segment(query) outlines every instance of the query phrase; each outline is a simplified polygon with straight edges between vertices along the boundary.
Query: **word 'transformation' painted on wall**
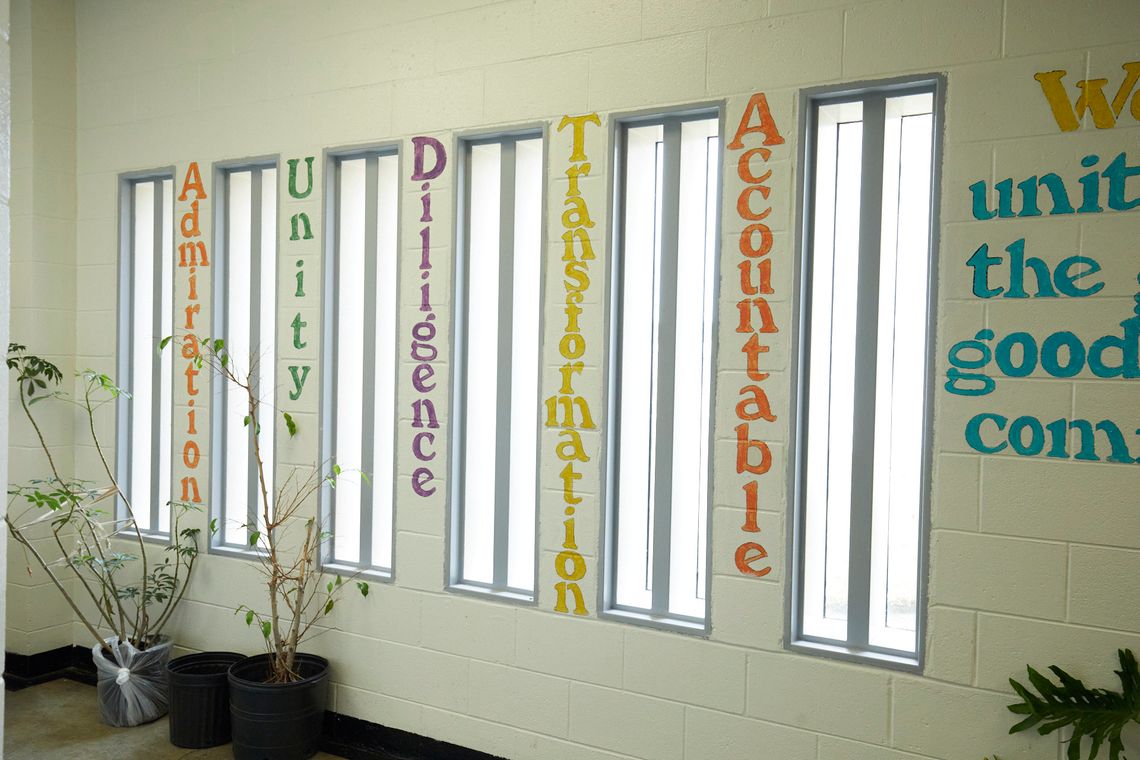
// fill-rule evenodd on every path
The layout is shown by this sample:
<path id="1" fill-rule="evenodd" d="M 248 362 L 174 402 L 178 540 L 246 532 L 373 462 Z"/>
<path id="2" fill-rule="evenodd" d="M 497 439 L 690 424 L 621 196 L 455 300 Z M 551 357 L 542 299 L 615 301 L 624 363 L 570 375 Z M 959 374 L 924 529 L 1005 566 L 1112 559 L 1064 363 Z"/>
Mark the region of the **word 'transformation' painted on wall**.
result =
<path id="1" fill-rule="evenodd" d="M 440 176 L 447 165 L 447 155 L 441 141 L 427 136 L 412 137 L 413 151 L 413 172 L 410 180 L 420 183 L 421 214 L 418 221 L 424 224 L 419 233 L 421 241 L 419 268 L 421 278 L 419 310 L 423 316 L 413 323 L 411 330 L 410 355 L 415 364 L 411 373 L 411 382 L 417 396 L 412 403 L 413 418 L 412 427 L 418 431 L 413 435 L 411 447 L 413 456 L 418 463 L 412 474 L 412 489 L 419 497 L 427 498 L 434 494 L 438 487 L 431 485 L 436 476 L 428 464 L 438 455 L 434 450 L 439 423 L 434 403 L 429 395 L 439 384 L 431 379 L 436 375 L 433 363 L 438 357 L 436 315 L 432 305 L 431 282 L 432 267 L 430 253 L 432 227 L 430 181 Z M 431 167 L 427 165 L 429 148 L 431 152 Z"/>
<path id="2" fill-rule="evenodd" d="M 555 612 L 571 612 L 567 602 L 568 595 L 574 597 L 573 615 L 587 615 L 587 610 L 580 584 L 587 572 L 586 559 L 579 553 L 575 535 L 575 515 L 584 499 L 575 493 L 574 484 L 584 476 L 575 469 L 575 462 L 590 462 L 579 430 L 597 429 L 586 398 L 577 394 L 573 386 L 574 376 L 583 374 L 587 344 L 579 320 L 583 310 L 580 305 L 585 299 L 590 283 L 588 262 L 595 258 L 588 230 L 594 226 L 578 180 L 589 175 L 592 168 L 585 150 L 585 134 L 587 124 L 601 126 L 597 113 L 576 116 L 564 116 L 558 126 L 558 132 L 571 127 L 571 151 L 565 173 L 568 179 L 561 222 L 563 229 L 563 283 L 566 294 L 564 304 L 565 325 L 559 343 L 559 354 L 566 361 L 560 368 L 560 386 L 556 394 L 545 400 L 545 427 L 559 428 L 556 456 L 565 464 L 560 471 L 565 515 L 562 549 L 555 559 L 555 570 L 557 574 Z"/>
<path id="3" fill-rule="evenodd" d="M 1133 380 L 1140 377 L 1140 297 L 1131 313 L 1103 333 L 1084 341 L 1074 330 L 1060 329 L 1040 338 L 1026 331 L 1013 331 L 999 337 L 994 329 L 984 329 L 950 347 L 944 389 L 950 393 L 967 397 L 986 397 L 998 387 L 996 375 L 1021 379 L 1039 371 L 1053 378 L 1070 379 L 1086 371 L 1096 378 Z M 969 185 L 972 214 L 977 220 L 1042 218 L 1047 205 L 1049 217 L 1129 211 L 1140 206 L 1140 192 L 1128 186 L 1128 180 L 1140 174 L 1140 166 L 1130 166 L 1125 151 L 1106 161 L 1092 153 L 1078 160 L 1084 171 L 1074 185 L 1067 185 L 1056 171 L 1032 175 L 1016 183 L 1009 177 L 995 184 L 996 208 L 989 205 L 990 188 L 983 179 Z M 1048 422 L 1028 413 L 1011 419 L 995 411 L 980 411 L 967 421 L 963 435 L 971 450 L 988 455 L 1009 452 L 1022 456 L 1131 464 L 1137 460 L 1119 423 L 1108 419 L 1093 421 L 1062 416 Z M 1105 289 L 1101 262 L 1091 256 L 1070 255 L 1051 267 L 1044 259 L 1028 254 L 1025 237 L 1019 237 L 998 252 L 983 242 L 967 259 L 973 296 L 982 299 L 1080 299 L 1095 295 Z M 1061 84 L 1064 71 L 1043 72 L 1035 76 L 1062 131 L 1074 131 L 1087 110 L 1098 128 L 1111 128 L 1140 77 L 1140 62 L 1124 63 L 1125 79 L 1111 105 L 1102 91 L 1107 79 L 1079 81 L 1080 96 L 1071 108 Z M 1131 103 L 1134 117 L 1140 112 L 1137 95 Z"/>
<path id="4" fill-rule="evenodd" d="M 195 316 L 200 316 L 201 306 L 198 290 L 198 269 L 210 266 L 206 244 L 201 233 L 200 204 L 208 198 L 197 162 L 190 162 L 177 197 L 179 217 L 178 267 L 186 271 L 188 291 L 180 354 L 187 361 L 183 373 L 186 379 L 187 413 L 185 436 L 182 451 L 182 464 L 190 472 L 180 480 L 182 502 L 201 503 L 200 487 L 196 473 L 201 460 L 196 421 L 199 390 L 196 383 L 200 371 L 194 361 L 199 354 L 199 340 L 196 334 Z"/>
<path id="5" fill-rule="evenodd" d="M 735 413 L 740 423 L 736 427 L 736 473 L 762 477 L 772 468 L 772 453 L 766 441 L 751 439 L 749 423 L 758 420 L 776 422 L 767 394 L 761 384 L 770 376 L 761 369 L 761 356 L 771 350 L 761 337 L 779 332 L 767 298 L 775 293 L 771 283 L 773 233 L 765 221 L 773 209 L 770 205 L 758 210 L 754 201 L 755 195 L 766 201 L 771 191 L 772 168 L 757 175 L 752 165 L 755 159 L 762 169 L 771 156 L 770 146 L 782 145 L 784 141 L 770 112 L 765 93 L 755 93 L 748 101 L 732 141 L 725 146 L 729 150 L 744 150 L 744 137 L 755 132 L 764 136 L 762 143 L 740 153 L 737 164 L 737 175 L 746 185 L 737 198 L 736 211 L 744 225 L 739 240 L 739 251 L 742 256 L 737 265 L 742 298 L 737 304 L 739 315 L 736 333 L 748 336 L 741 350 L 745 354 L 748 383 L 740 388 Z M 735 550 L 734 561 L 740 573 L 761 578 L 771 572 L 771 565 L 764 561 L 769 556 L 763 545 L 750 536 L 761 532 L 757 518 L 760 480 L 753 478 L 743 485 L 746 510 L 742 532 L 749 534 Z M 752 462 L 752 452 L 758 453 L 759 461 Z M 753 313 L 760 322 L 754 326 Z"/>

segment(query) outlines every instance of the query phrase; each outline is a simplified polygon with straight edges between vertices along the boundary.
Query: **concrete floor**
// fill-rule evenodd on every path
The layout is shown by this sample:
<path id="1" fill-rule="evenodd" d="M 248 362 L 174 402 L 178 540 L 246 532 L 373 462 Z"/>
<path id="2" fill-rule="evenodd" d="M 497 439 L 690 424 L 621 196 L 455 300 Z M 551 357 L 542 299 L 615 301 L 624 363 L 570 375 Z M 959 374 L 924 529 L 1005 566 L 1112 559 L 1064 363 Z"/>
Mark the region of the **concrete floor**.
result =
<path id="1" fill-rule="evenodd" d="M 233 757 L 229 745 L 203 750 L 188 750 L 170 745 L 166 717 L 152 723 L 131 728 L 115 728 L 102 724 L 99 719 L 95 688 L 65 678 L 5 694 L 4 737 L 3 757 L 8 760 L 99 760 L 104 758 L 118 760 L 172 760 L 178 758 L 192 758 L 198 760 L 220 760 Z M 332 760 L 332 755 L 318 753 L 317 759 Z"/>

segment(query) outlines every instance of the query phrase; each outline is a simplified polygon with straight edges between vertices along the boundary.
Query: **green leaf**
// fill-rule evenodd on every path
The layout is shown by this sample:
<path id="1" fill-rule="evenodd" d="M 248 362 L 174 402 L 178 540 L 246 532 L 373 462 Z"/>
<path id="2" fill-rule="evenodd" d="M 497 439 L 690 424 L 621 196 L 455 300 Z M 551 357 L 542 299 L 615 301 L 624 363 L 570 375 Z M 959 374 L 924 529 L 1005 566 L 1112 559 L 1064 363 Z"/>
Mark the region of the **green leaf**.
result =
<path id="1" fill-rule="evenodd" d="M 249 546 L 255 548 L 260 538 L 261 533 L 258 531 L 252 531 L 249 537 Z"/>
<path id="2" fill-rule="evenodd" d="M 262 632 L 264 638 L 268 640 L 272 632 L 272 624 L 268 621 L 264 621 L 261 625 Z"/>
<path id="3" fill-rule="evenodd" d="M 243 426 L 248 427 L 251 421 L 251 416 L 249 415 L 245 415 L 243 419 Z"/>
<path id="4" fill-rule="evenodd" d="M 287 427 L 288 431 L 290 437 L 294 437 L 297 432 L 297 426 L 292 416 L 287 412 L 282 412 L 283 417 Z"/>
<path id="5" fill-rule="evenodd" d="M 367 597 L 369 593 L 369 584 L 361 581 L 356 584 L 360 592 L 363 597 Z"/>
<path id="6" fill-rule="evenodd" d="M 209 531 L 211 535 L 216 534 L 218 528 L 217 525 L 217 518 L 212 518 L 209 523 Z"/>
<path id="7" fill-rule="evenodd" d="M 255 615 L 254 614 L 253 610 L 248 610 L 245 617 L 246 622 L 247 626 L 251 626 Z"/>
<path id="8" fill-rule="evenodd" d="M 167 345 L 169 345 L 173 338 L 172 334 L 171 336 L 167 336 L 161 339 L 158 345 L 158 350 L 160 351 L 166 348 Z"/>
<path id="9" fill-rule="evenodd" d="M 330 613 L 334 606 L 334 600 L 331 598 L 329 598 L 326 603 L 324 607 L 323 613 L 326 615 Z"/>
<path id="10" fill-rule="evenodd" d="M 342 577 L 338 574 L 335 579 L 335 585 L 339 587 L 343 582 Z"/>

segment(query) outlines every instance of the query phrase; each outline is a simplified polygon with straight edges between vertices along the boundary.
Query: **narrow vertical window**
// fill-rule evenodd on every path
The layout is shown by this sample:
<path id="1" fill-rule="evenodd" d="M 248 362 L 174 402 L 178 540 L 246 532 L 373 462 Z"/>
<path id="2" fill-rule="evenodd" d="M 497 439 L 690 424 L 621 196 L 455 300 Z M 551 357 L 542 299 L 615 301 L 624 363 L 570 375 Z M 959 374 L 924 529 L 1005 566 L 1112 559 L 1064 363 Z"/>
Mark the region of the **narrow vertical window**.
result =
<path id="1" fill-rule="evenodd" d="M 324 455 L 342 469 L 336 488 L 323 491 L 325 521 L 333 535 L 324 564 L 389 574 L 393 564 L 393 501 L 395 485 L 395 461 L 398 282 L 398 244 L 397 229 L 399 182 L 398 153 L 392 150 L 331 155 L 330 239 L 326 252 L 328 278 L 326 282 L 325 319 L 333 338 L 325 348 Z"/>
<path id="2" fill-rule="evenodd" d="M 131 504 L 139 530 L 162 536 L 170 533 L 172 394 L 172 351 L 157 351 L 159 340 L 173 333 L 173 179 L 163 176 L 123 180 L 121 187 L 121 249 L 119 275 L 118 383 L 131 395 L 119 397 L 116 462 L 117 478 Z M 119 517 L 125 517 L 125 504 L 119 504 Z"/>
<path id="3" fill-rule="evenodd" d="M 928 454 L 933 194 L 937 128 L 936 82 L 924 82 L 902 87 L 809 99 L 805 197 L 799 396 L 797 530 L 800 576 L 797 580 L 797 641 L 837 646 L 852 654 L 896 656 L 909 663 L 918 660 Z"/>
<path id="4" fill-rule="evenodd" d="M 535 582 L 535 516 L 536 512 L 542 270 L 543 139 L 540 134 L 526 133 L 463 142 L 463 175 L 460 195 L 462 228 L 456 278 L 457 343 L 453 424 L 454 474 L 451 577 L 452 584 L 533 597 Z"/>
<path id="5" fill-rule="evenodd" d="M 610 412 L 607 540 L 608 610 L 703 626 L 707 608 L 707 539 L 712 393 L 720 146 L 718 114 L 670 115 L 619 124 L 615 163 L 617 211 L 611 287 Z"/>
<path id="6" fill-rule="evenodd" d="M 274 496 L 275 442 L 277 229 L 277 171 L 274 165 L 231 167 L 221 170 L 220 194 L 215 207 L 215 226 L 221 238 L 215 263 L 214 300 L 214 336 L 223 338 L 236 375 L 249 379 L 261 403 L 260 424 L 260 449 L 270 503 Z M 249 549 L 252 535 L 263 525 L 261 486 L 251 444 L 253 429 L 247 422 L 249 411 L 245 391 L 231 384 L 215 381 L 212 401 L 214 430 L 212 490 L 221 544 Z"/>

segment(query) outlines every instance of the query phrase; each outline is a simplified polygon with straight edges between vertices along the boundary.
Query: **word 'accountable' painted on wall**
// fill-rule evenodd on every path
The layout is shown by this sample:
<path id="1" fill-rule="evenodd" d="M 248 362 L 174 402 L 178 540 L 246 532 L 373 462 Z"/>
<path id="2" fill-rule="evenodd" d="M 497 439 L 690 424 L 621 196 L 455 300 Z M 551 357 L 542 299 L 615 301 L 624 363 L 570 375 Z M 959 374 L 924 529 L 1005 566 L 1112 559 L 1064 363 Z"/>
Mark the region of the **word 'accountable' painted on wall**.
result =
<path id="1" fill-rule="evenodd" d="M 761 356 L 770 350 L 763 336 L 778 332 L 767 298 L 775 293 L 771 283 L 773 233 L 765 221 L 772 210 L 771 206 L 756 209 L 769 197 L 772 168 L 761 171 L 771 156 L 770 146 L 783 145 L 784 140 L 773 119 L 764 93 L 755 93 L 748 102 L 733 139 L 726 147 L 732 151 L 743 150 L 737 160 L 737 174 L 745 186 L 738 196 L 736 206 L 738 215 L 745 225 L 740 235 L 738 248 L 741 257 L 737 264 L 742 299 L 737 303 L 739 316 L 736 333 L 748 336 L 741 350 L 745 354 L 748 383 L 739 389 L 735 413 L 740 423 L 736 427 L 736 473 L 756 476 L 766 475 L 772 465 L 772 455 L 767 442 L 751 438 L 749 423 L 760 420 L 776 422 L 768 397 L 762 385 L 770 374 L 761 370 Z M 750 535 L 735 549 L 734 563 L 741 574 L 763 578 L 771 572 L 771 565 L 765 562 L 768 554 L 764 546 L 750 536 L 761 532 L 757 518 L 760 480 L 754 477 L 743 485 L 746 509 L 742 532 Z M 754 133 L 764 136 L 760 144 L 745 150 L 745 137 Z"/>
<path id="2" fill-rule="evenodd" d="M 590 462 L 579 429 L 596 429 L 586 398 L 577 394 L 573 386 L 574 376 L 582 374 L 585 366 L 584 358 L 587 346 L 579 320 L 583 310 L 580 305 L 584 300 L 590 284 L 589 263 L 595 258 L 588 230 L 594 226 L 585 200 L 580 192 L 579 180 L 590 174 L 591 168 L 585 149 L 585 133 L 587 124 L 601 125 L 596 112 L 578 116 L 564 116 L 558 126 L 559 132 L 570 126 L 572 139 L 568 168 L 565 172 L 568 182 L 561 221 L 563 228 L 563 283 L 566 294 L 564 304 L 565 325 L 559 344 L 559 355 L 566 361 L 560 368 L 560 386 L 557 393 L 545 400 L 545 427 L 560 427 L 556 455 L 564 464 L 560 472 L 564 505 L 564 538 L 561 552 L 555 557 L 555 570 L 560 580 L 556 585 L 555 612 L 571 612 L 567 603 L 569 595 L 573 597 L 573 615 L 587 615 L 587 610 L 580 584 L 587 572 L 586 561 L 578 551 L 575 536 L 575 516 L 584 498 L 575 494 L 575 482 L 583 477 L 574 464 Z"/>
<path id="3" fill-rule="evenodd" d="M 438 357 L 436 315 L 432 306 L 431 281 L 432 268 L 430 253 L 432 227 L 430 181 L 440 176 L 446 167 L 447 155 L 441 142 L 433 137 L 419 136 L 413 138 L 413 170 L 411 181 L 420 183 L 421 215 L 418 220 L 424 225 L 420 231 L 421 243 L 419 269 L 422 282 L 420 289 L 419 317 L 411 327 L 410 356 L 415 363 L 411 375 L 412 385 L 418 397 L 412 402 L 413 418 L 412 427 L 418 430 L 412 437 L 412 453 L 418 464 L 412 475 L 412 488 L 418 496 L 426 498 L 437 492 L 437 487 L 431 484 L 436 477 L 428 463 L 436 458 L 436 434 L 439 424 L 434 402 L 428 395 L 436 388 L 434 362 Z"/>
<path id="4" fill-rule="evenodd" d="M 201 503 L 200 488 L 196 473 L 200 463 L 200 450 L 196 423 L 199 389 L 197 379 L 200 372 L 194 361 L 199 354 L 199 340 L 196 334 L 195 316 L 200 316 L 201 308 L 198 291 L 198 269 L 210 266 L 206 244 L 201 233 L 200 214 L 201 203 L 208 198 L 197 162 L 191 162 L 183 179 L 177 200 L 180 205 L 178 259 L 178 267 L 186 273 L 188 290 L 180 355 L 187 361 L 183 372 L 186 379 L 187 413 L 184 444 L 182 450 L 182 463 L 190 473 L 181 479 L 181 502 Z"/>

